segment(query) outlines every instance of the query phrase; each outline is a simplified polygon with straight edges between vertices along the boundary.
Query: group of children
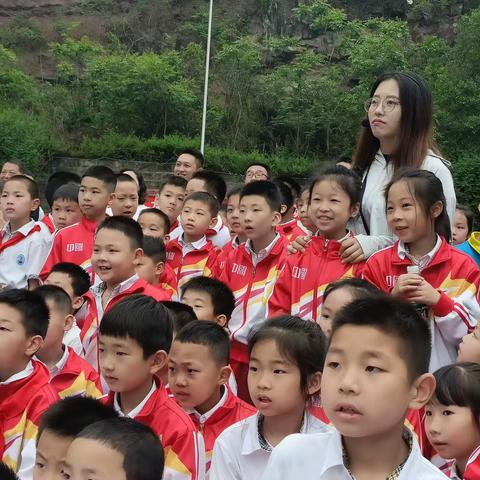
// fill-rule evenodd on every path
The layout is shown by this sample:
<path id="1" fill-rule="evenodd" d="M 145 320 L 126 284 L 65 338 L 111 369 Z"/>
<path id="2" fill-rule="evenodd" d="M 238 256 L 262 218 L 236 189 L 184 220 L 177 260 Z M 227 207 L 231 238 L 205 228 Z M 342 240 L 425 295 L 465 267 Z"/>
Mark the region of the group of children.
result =
<path id="1" fill-rule="evenodd" d="M 360 214 L 361 184 L 355 173 L 339 165 L 325 170 L 303 190 L 288 178 L 254 180 L 228 192 L 222 177 L 206 170 L 166 177 L 152 205 L 145 205 L 141 176 L 127 169 L 116 175 L 107 167 L 94 166 L 78 180 L 57 185 L 51 196 L 51 213 L 37 223 L 30 218 L 39 205 L 38 186 L 29 176 L 15 175 L 4 181 L 0 205 L 5 222 L 0 252 L 0 458 L 12 470 L 0 470 L 0 478 L 42 479 L 250 480 L 291 479 L 302 474 L 305 479 L 480 479 L 480 308 L 479 303 L 480 271 L 472 258 L 450 244 L 451 229 L 441 182 L 429 171 L 398 170 L 385 190 L 387 222 L 399 241 L 359 263 L 344 263 L 341 258 L 342 242 L 354 236 L 354 219 Z M 305 239 L 294 254 L 287 251 L 299 235 Z"/>

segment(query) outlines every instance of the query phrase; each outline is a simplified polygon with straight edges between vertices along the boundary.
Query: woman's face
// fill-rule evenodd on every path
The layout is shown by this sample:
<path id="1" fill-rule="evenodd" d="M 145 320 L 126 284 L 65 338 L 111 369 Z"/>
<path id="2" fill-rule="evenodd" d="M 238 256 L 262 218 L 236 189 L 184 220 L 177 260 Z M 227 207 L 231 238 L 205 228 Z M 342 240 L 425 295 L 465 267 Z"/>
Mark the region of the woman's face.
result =
<path id="1" fill-rule="evenodd" d="M 381 82 L 374 93 L 368 115 L 369 121 L 373 135 L 380 141 L 390 141 L 398 139 L 400 134 L 401 110 L 399 88 L 397 81 L 392 79 Z"/>

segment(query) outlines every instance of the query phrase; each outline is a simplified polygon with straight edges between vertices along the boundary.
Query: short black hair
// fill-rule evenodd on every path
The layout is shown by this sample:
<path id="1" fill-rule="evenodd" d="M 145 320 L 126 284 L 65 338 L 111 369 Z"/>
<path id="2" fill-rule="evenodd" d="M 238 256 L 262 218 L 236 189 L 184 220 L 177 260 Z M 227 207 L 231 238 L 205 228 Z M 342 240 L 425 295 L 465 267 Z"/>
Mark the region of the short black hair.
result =
<path id="1" fill-rule="evenodd" d="M 467 220 L 467 225 L 468 233 L 469 237 L 473 230 L 474 215 L 472 210 L 468 206 L 459 204 L 456 205 L 456 210 L 458 210 L 465 216 Z"/>
<path id="2" fill-rule="evenodd" d="M 70 298 L 64 289 L 58 286 L 54 285 L 42 285 L 36 288 L 35 292 L 42 297 L 45 301 L 49 300 L 53 302 L 58 310 L 66 315 L 71 314 L 72 312 L 72 303 Z"/>
<path id="3" fill-rule="evenodd" d="M 310 321 L 306 321 L 297 316 L 286 315 L 273 318 L 265 322 L 258 328 L 252 331 L 248 341 L 249 356 L 251 354 L 255 345 L 260 342 L 271 340 L 275 342 L 281 355 L 296 365 L 300 371 L 300 386 L 302 391 L 307 392 L 309 377 L 317 372 L 323 371 L 326 354 L 326 347 L 327 343 L 325 335 L 317 323 Z"/>
<path id="4" fill-rule="evenodd" d="M 53 193 L 52 200 L 52 205 L 57 200 L 71 201 L 77 203 L 78 203 L 78 197 L 80 188 L 79 184 L 71 183 L 66 184 L 62 185 Z"/>
<path id="5" fill-rule="evenodd" d="M 70 278 L 73 291 L 75 296 L 81 296 L 88 292 L 90 288 L 91 284 L 91 279 L 89 275 L 83 268 L 76 264 L 68 262 L 61 262 L 54 265 L 51 270 L 50 273 L 56 272 L 66 274 Z"/>
<path id="6" fill-rule="evenodd" d="M 290 189 L 294 198 L 294 200 L 300 196 L 302 189 L 300 185 L 295 179 L 288 175 L 279 175 L 273 180 L 276 182 L 281 182 L 287 185 Z"/>
<path id="7" fill-rule="evenodd" d="M 277 186 L 280 192 L 282 205 L 285 205 L 286 207 L 284 214 L 288 212 L 293 206 L 295 200 L 291 189 L 285 182 L 276 180 L 274 182 Z"/>
<path id="8" fill-rule="evenodd" d="M 275 212 L 280 212 L 281 210 L 282 201 L 281 194 L 276 184 L 270 181 L 266 180 L 260 180 L 256 181 L 253 181 L 245 185 L 242 189 L 240 193 L 240 201 L 246 196 L 259 196 L 265 199 L 270 208 Z"/>
<path id="9" fill-rule="evenodd" d="M 143 232 L 139 224 L 131 218 L 120 216 L 113 216 L 105 218 L 96 229 L 96 235 L 103 229 L 108 229 L 117 231 L 122 233 L 129 239 L 132 249 L 142 248 L 143 238 Z"/>
<path id="10" fill-rule="evenodd" d="M 243 184 L 232 188 L 232 189 L 228 191 L 227 196 L 226 194 L 227 201 L 229 200 L 231 196 L 238 195 L 240 195 L 242 189 L 244 185 Z"/>
<path id="11" fill-rule="evenodd" d="M 270 168 L 267 164 L 260 162 L 252 162 L 248 164 L 245 170 L 246 173 L 250 167 L 251 168 L 253 166 L 259 166 L 265 169 L 267 173 L 267 176 L 270 177 Z"/>
<path id="12" fill-rule="evenodd" d="M 150 427 L 127 417 L 122 417 L 98 421 L 88 426 L 80 432 L 77 438 L 95 440 L 123 455 L 123 467 L 127 480 L 158 480 L 163 477 L 164 463 L 164 453 L 160 439 Z"/>
<path id="13" fill-rule="evenodd" d="M 189 200 L 203 202 L 207 207 L 209 211 L 213 218 L 217 216 L 220 208 L 219 203 L 216 198 L 209 193 L 201 191 L 195 192 L 191 194 L 186 198 L 184 202 L 184 207 Z"/>
<path id="14" fill-rule="evenodd" d="M 82 180 L 86 177 L 94 178 L 103 182 L 110 193 L 114 193 L 116 186 L 116 177 L 114 172 L 108 167 L 101 165 L 97 165 L 89 168 L 84 172 L 81 178 Z"/>
<path id="15" fill-rule="evenodd" d="M 4 463 L 0 461 L 0 479 L 5 480 L 18 480 L 18 478 L 15 472 L 8 466 Z"/>
<path id="16" fill-rule="evenodd" d="M 423 320 L 412 305 L 387 295 L 358 299 L 348 304 L 337 313 L 333 320 L 330 344 L 336 333 L 341 327 L 350 325 L 357 326 L 373 327 L 385 334 L 396 338 L 399 343 L 399 355 L 406 364 L 409 377 L 412 382 L 421 375 L 428 372 L 431 353 L 431 335 L 430 328 L 427 322 Z"/>
<path id="17" fill-rule="evenodd" d="M 38 335 L 45 338 L 48 329 L 49 321 L 49 310 L 43 298 L 37 292 L 20 289 L 11 289 L 0 292 L 0 304 L 5 304 L 16 310 L 20 314 L 22 323 L 28 337 Z"/>
<path id="18" fill-rule="evenodd" d="M 433 373 L 436 380 L 436 387 L 434 397 L 441 405 L 447 406 L 454 405 L 462 407 L 468 407 L 471 411 L 477 427 L 480 427 L 480 363 L 465 362 L 442 367 Z"/>
<path id="19" fill-rule="evenodd" d="M 210 296 L 215 315 L 225 315 L 229 320 L 235 307 L 235 298 L 230 288 L 222 282 L 213 278 L 202 276 L 191 278 L 182 288 L 182 297 L 189 290 L 199 291 L 204 292 Z"/>
<path id="20" fill-rule="evenodd" d="M 123 299 L 109 309 L 105 314 L 100 324 L 100 335 L 108 336 L 118 338 L 128 338 L 133 340 L 142 348 L 144 358 L 146 359 L 159 350 L 169 351 L 172 340 L 173 329 L 172 320 L 167 308 L 161 302 L 157 302 L 154 298 L 147 296 L 138 294 L 134 294 Z"/>
<path id="21" fill-rule="evenodd" d="M 118 186 L 118 183 L 123 182 L 130 183 L 134 184 L 137 188 L 137 193 L 138 191 L 138 185 L 134 178 L 131 176 L 125 173 L 119 173 L 117 174 L 116 175 L 116 186 Z"/>
<path id="22" fill-rule="evenodd" d="M 51 405 L 41 417 L 37 438 L 37 442 L 44 430 L 48 430 L 60 437 L 75 437 L 87 426 L 98 421 L 111 418 L 117 418 L 118 414 L 112 407 L 108 406 L 93 398 L 76 396 L 78 397 L 67 397 Z"/>
<path id="23" fill-rule="evenodd" d="M 38 184 L 34 180 L 28 176 L 22 174 L 20 175 L 14 175 L 4 182 L 4 187 L 9 182 L 14 181 L 18 181 L 24 184 L 29 194 L 32 199 L 38 199 L 40 195 Z"/>
<path id="24" fill-rule="evenodd" d="M 159 193 L 161 193 L 164 187 L 168 185 L 173 185 L 173 186 L 181 188 L 186 189 L 188 182 L 185 178 L 177 175 L 171 175 L 167 176 L 161 184 L 159 188 Z"/>
<path id="25" fill-rule="evenodd" d="M 198 169 L 199 168 L 203 167 L 205 163 L 205 159 L 203 154 L 198 150 L 191 148 L 187 148 L 182 150 L 178 153 L 178 157 L 179 156 L 183 154 L 188 154 L 194 157 L 196 161 L 197 165 Z"/>
<path id="26" fill-rule="evenodd" d="M 6 160 L 5 161 L 2 165 L 2 166 L 6 163 L 10 163 L 15 165 L 18 167 L 21 174 L 27 173 L 27 171 L 23 162 L 18 159 L 15 158 L 11 158 Z"/>
<path id="27" fill-rule="evenodd" d="M 323 295 L 323 304 L 330 294 L 337 290 L 344 289 L 348 289 L 351 293 L 354 300 L 361 298 L 383 296 L 384 294 L 372 284 L 365 280 L 357 277 L 350 277 L 348 278 L 344 278 L 329 284 L 326 288 Z"/>
<path id="28" fill-rule="evenodd" d="M 227 189 L 226 183 L 223 177 L 219 174 L 215 172 L 207 170 L 199 170 L 193 174 L 192 179 L 198 179 L 204 181 L 206 191 L 216 198 L 220 205 L 222 204 L 225 198 L 226 193 Z"/>
<path id="29" fill-rule="evenodd" d="M 189 343 L 206 346 L 209 350 L 216 363 L 222 366 L 229 365 L 230 349 L 230 341 L 229 336 L 225 329 L 219 325 L 213 322 L 201 321 L 191 322 L 181 329 L 176 335 L 174 341 L 182 343 Z"/>
<path id="30" fill-rule="evenodd" d="M 143 238 L 142 248 L 145 256 L 150 258 L 156 263 L 162 262 L 166 262 L 166 249 L 165 244 L 162 239 L 145 235 Z"/>
<path id="31" fill-rule="evenodd" d="M 172 321 L 173 325 L 173 333 L 176 335 L 183 327 L 191 322 L 199 320 L 198 319 L 192 307 L 177 301 L 162 301 L 161 303 L 167 308 L 171 316 Z"/>
<path id="32" fill-rule="evenodd" d="M 57 171 L 50 175 L 50 177 L 48 178 L 44 193 L 46 200 L 50 207 L 53 205 L 54 198 L 53 197 L 55 192 L 62 186 L 68 184 L 80 184 L 80 176 L 75 173 L 66 171 Z"/>
<path id="33" fill-rule="evenodd" d="M 125 173 L 129 171 L 133 172 L 136 176 L 138 180 L 138 188 L 139 202 L 140 204 L 144 204 L 146 200 L 147 188 L 147 186 L 143 176 L 140 172 L 132 168 L 128 168 L 121 170 L 120 174 L 121 173 Z"/>
<path id="34" fill-rule="evenodd" d="M 138 221 L 139 221 L 142 215 L 150 213 L 156 215 L 163 220 L 165 227 L 165 232 L 168 234 L 171 228 L 171 223 L 169 218 L 167 214 L 166 214 L 161 210 L 157 208 L 151 207 L 153 208 L 147 208 L 142 210 L 138 216 Z"/>

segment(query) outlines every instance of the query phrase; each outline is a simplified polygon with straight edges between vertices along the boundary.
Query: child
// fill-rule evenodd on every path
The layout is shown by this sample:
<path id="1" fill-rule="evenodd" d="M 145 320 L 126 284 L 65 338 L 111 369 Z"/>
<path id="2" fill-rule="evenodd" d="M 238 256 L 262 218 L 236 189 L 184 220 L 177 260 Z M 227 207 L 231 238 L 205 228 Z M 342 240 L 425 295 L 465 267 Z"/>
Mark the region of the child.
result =
<path id="1" fill-rule="evenodd" d="M 63 229 L 58 232 L 54 238 L 51 250 L 41 272 L 41 278 L 44 279 L 50 272 L 55 264 L 62 262 L 69 262 L 77 264 L 86 270 L 92 276 L 92 283 L 95 283 L 95 277 L 91 265 L 91 259 L 93 248 L 94 232 L 100 222 L 105 219 L 105 211 L 114 196 L 116 177 L 112 170 L 104 166 L 95 166 L 90 168 L 83 174 L 79 191 L 79 203 L 83 216 L 79 223 Z"/>
<path id="2" fill-rule="evenodd" d="M 207 467 L 206 472 L 208 474 L 213 447 L 216 439 L 226 428 L 243 419 L 254 415 L 255 409 L 235 396 L 228 386 L 228 382 L 231 372 L 229 365 L 229 354 L 230 346 L 228 333 L 220 326 L 212 322 L 192 322 L 181 330 L 175 337 L 169 354 L 168 365 L 168 374 L 169 386 L 176 400 L 189 414 L 193 422 L 202 434 L 205 443 Z"/>
<path id="3" fill-rule="evenodd" d="M 111 203 L 111 207 L 107 211 L 107 215 L 124 216 L 137 220 L 139 213 L 145 208 L 139 206 L 138 185 L 135 179 L 126 173 L 116 174 L 116 180 L 115 195 Z"/>
<path id="4" fill-rule="evenodd" d="M 18 175 L 12 177 L 4 183 L 0 203 L 2 214 L 7 223 L 1 232 L 0 253 L 0 288 L 32 288 L 38 284 L 38 276 L 49 250 L 51 242 L 51 235 L 45 224 L 32 220 L 31 215 L 40 205 L 38 185 L 27 176 Z"/>
<path id="5" fill-rule="evenodd" d="M 68 397 L 49 407 L 42 417 L 39 428 L 37 441 L 35 465 L 33 473 L 33 480 L 46 480 L 62 478 L 64 463 L 68 448 L 78 434 L 87 426 L 101 420 L 119 417 L 114 409 L 103 404 L 96 400 L 86 397 Z"/>
<path id="6" fill-rule="evenodd" d="M 99 226 L 95 235 L 92 259 L 92 263 L 95 273 L 102 282 L 98 285 L 92 288 L 91 295 L 86 297 L 89 302 L 89 309 L 81 333 L 81 337 L 86 359 L 98 372 L 98 346 L 97 337 L 98 327 L 105 312 L 121 299 L 135 293 L 148 295 L 159 301 L 170 299 L 166 291 L 152 286 L 138 276 L 135 271 L 137 263 L 143 254 L 142 246 L 143 234 L 139 224 L 132 219 L 120 216 L 113 216 L 105 219 Z"/>
<path id="7" fill-rule="evenodd" d="M 287 240 L 275 231 L 281 219 L 281 199 L 277 186 L 270 181 L 255 181 L 244 185 L 240 195 L 240 220 L 248 241 L 229 254 L 219 278 L 223 282 L 233 291 L 236 301 L 236 305 L 229 323 L 229 329 L 231 333 L 231 364 L 237 380 L 239 398 L 249 402 L 247 385 L 248 361 L 247 339 L 251 331 L 266 320 L 266 304 L 285 261 Z"/>
<path id="8" fill-rule="evenodd" d="M 309 206 L 317 231 L 306 246 L 304 252 L 291 255 L 287 258 L 284 268 L 277 281 L 268 304 L 268 317 L 283 314 L 293 314 L 309 320 L 319 321 L 324 291 L 328 284 L 343 277 L 360 276 L 364 263 L 351 265 L 343 263 L 340 254 L 342 242 L 353 235 L 347 228 L 348 222 L 358 214 L 361 188 L 359 178 L 352 172 L 341 167 L 335 167 L 327 170 L 313 181 L 310 187 Z"/>
<path id="9" fill-rule="evenodd" d="M 169 241 L 170 221 L 168 216 L 162 211 L 157 208 L 145 208 L 139 215 L 137 220 L 141 227 L 144 235 L 162 239 L 164 241 Z"/>
<path id="10" fill-rule="evenodd" d="M 425 428 L 431 444 L 441 458 L 434 458 L 434 461 L 447 476 L 454 479 L 480 478 L 473 475 L 473 469 L 478 469 L 480 464 L 473 462 L 467 466 L 470 458 L 480 444 L 480 365 L 473 363 L 461 363 L 444 367 L 434 373 L 436 384 L 435 393 L 426 406 Z"/>
<path id="11" fill-rule="evenodd" d="M 49 310 L 49 324 L 44 343 L 37 353 L 37 358 L 45 364 L 49 370 L 51 378 L 50 383 L 56 390 L 60 398 L 64 398 L 68 396 L 88 396 L 94 398 L 100 398 L 103 394 L 99 375 L 92 367 L 71 348 L 64 345 L 63 341 L 65 334 L 71 327 L 73 322 L 72 307 L 70 297 L 62 288 L 52 285 L 42 285 L 35 290 L 44 300 Z"/>
<path id="12" fill-rule="evenodd" d="M 172 321 L 173 327 L 173 340 L 176 335 L 183 327 L 191 322 L 198 320 L 194 311 L 191 307 L 185 304 L 175 301 L 162 301 L 161 303 L 166 307 L 169 312 Z"/>
<path id="13" fill-rule="evenodd" d="M 167 263 L 173 270 L 176 275 L 179 289 L 191 278 L 201 275 L 210 276 L 218 253 L 211 241 L 206 238 L 206 231 L 213 226 L 218 213 L 219 206 L 217 200 L 207 192 L 193 192 L 185 201 L 181 215 L 182 236 L 167 243 Z"/>
<path id="14" fill-rule="evenodd" d="M 470 208 L 462 205 L 457 204 L 456 209 L 455 216 L 453 224 L 453 228 L 452 235 L 453 245 L 459 245 L 466 241 L 470 236 L 473 230 L 473 213 Z"/>
<path id="15" fill-rule="evenodd" d="M 308 187 L 303 189 L 297 203 L 298 213 L 298 217 L 303 228 L 307 233 L 307 235 L 316 232 L 316 227 L 312 219 L 310 218 L 309 209 L 310 187 Z"/>
<path id="16" fill-rule="evenodd" d="M 11 289 L 0 293 L 0 459 L 14 470 L 22 479 L 30 479 L 34 465 L 35 453 L 35 440 L 40 417 L 50 405 L 58 400 L 58 395 L 49 383 L 50 377 L 48 370 L 42 363 L 32 359 L 41 346 L 47 332 L 49 313 L 46 304 L 37 293 L 26 290 Z"/>
<path id="17" fill-rule="evenodd" d="M 480 363 L 480 325 L 478 322 L 474 330 L 470 333 L 464 336 L 459 346 L 457 360 L 457 362 L 469 362 Z"/>
<path id="18" fill-rule="evenodd" d="M 307 233 L 295 217 L 296 207 L 296 198 L 292 187 L 284 181 L 280 180 L 276 180 L 275 182 L 279 189 L 282 197 L 282 222 L 277 227 L 277 232 L 286 237 L 289 242 L 295 239 L 300 235 L 304 235 Z"/>
<path id="19" fill-rule="evenodd" d="M 170 223 L 170 230 L 165 233 L 170 233 L 178 227 L 178 218 L 182 209 L 185 197 L 185 192 L 187 184 L 187 180 L 182 176 L 174 175 L 169 175 L 160 187 L 158 195 L 155 201 L 155 206 L 169 217 Z"/>
<path id="20" fill-rule="evenodd" d="M 227 329 L 228 322 L 235 307 L 235 299 L 232 292 L 225 284 L 218 280 L 211 278 L 200 276 L 192 279 L 187 282 L 182 289 L 181 302 L 192 307 L 198 319 L 214 322 Z"/>
<path id="21" fill-rule="evenodd" d="M 321 382 L 321 396 L 323 409 L 336 428 L 326 433 L 306 436 L 290 435 L 274 450 L 262 480 L 288 480 L 295 478 L 307 480 L 348 479 L 366 480 L 387 478 L 433 480 L 445 479 L 444 475 L 423 457 L 416 440 L 404 423 L 407 409 L 421 409 L 427 402 L 435 389 L 435 379 L 428 371 L 431 349 L 431 337 L 429 328 L 413 307 L 394 298 L 385 296 L 384 298 L 366 298 L 350 303 L 338 312 L 334 321 Z"/>
<path id="22" fill-rule="evenodd" d="M 215 172 L 205 170 L 201 170 L 196 172 L 188 182 L 185 192 L 187 197 L 196 192 L 204 192 L 208 193 L 216 199 L 219 205 L 223 204 L 226 192 L 226 184 L 223 178 Z M 206 233 L 207 237 L 216 247 L 223 248 L 230 240 L 230 233 L 227 227 L 223 222 L 217 210 L 214 221 Z M 183 232 L 183 228 L 180 224 L 177 228 L 171 231 L 170 238 L 175 239 L 181 236 Z"/>
<path id="23" fill-rule="evenodd" d="M 458 346 L 463 336 L 474 328 L 480 315 L 480 307 L 476 297 L 478 285 L 480 285 L 480 271 L 469 257 L 448 244 L 450 236 L 450 224 L 445 208 L 445 198 L 440 180 L 433 173 L 423 170 L 408 170 L 396 172 L 386 189 L 387 209 L 387 219 L 390 229 L 399 239 L 394 245 L 378 252 L 370 257 L 364 269 L 364 278 L 382 290 L 415 304 L 431 327 L 433 339 L 433 349 L 430 368 L 432 372 L 440 367 L 455 362 Z M 413 267 L 417 273 L 411 272 Z"/>
<path id="24" fill-rule="evenodd" d="M 41 221 L 48 227 L 49 231 L 53 234 L 55 231 L 77 223 L 81 220 L 82 214 L 78 203 L 79 185 L 77 184 L 69 183 L 59 187 L 53 194 L 53 201 L 50 214 L 43 217 Z"/>
<path id="25" fill-rule="evenodd" d="M 202 454 L 203 445 L 190 418 L 168 395 L 161 381 L 156 375 L 166 363 L 172 339 L 172 324 L 166 307 L 152 298 L 142 295 L 133 295 L 117 304 L 107 312 L 100 325 L 100 362 L 102 374 L 111 390 L 108 401 L 123 416 L 128 416 L 151 427 L 161 439 L 166 452 L 166 479 L 196 479 L 203 473 L 204 461 Z"/>
<path id="26" fill-rule="evenodd" d="M 0 478 L 3 480 L 18 480 L 18 478 L 13 470 L 7 466 L 7 465 L 2 462 L 0 462 Z"/>
<path id="27" fill-rule="evenodd" d="M 127 418 L 118 418 L 99 421 L 87 427 L 77 436 L 68 449 L 63 474 L 64 479 L 80 480 L 94 478 L 98 480 L 122 479 L 127 480 L 158 480 L 163 478 L 164 464 L 164 454 L 160 440 L 154 434 L 151 429 Z"/>
<path id="28" fill-rule="evenodd" d="M 237 423 L 226 429 L 218 438 L 214 447 L 210 476 L 210 480 L 222 480 L 226 479 L 247 480 L 260 478 L 265 469 L 271 452 L 283 438 L 295 432 L 308 433 L 329 431 L 328 427 L 308 412 L 308 402 L 319 394 L 321 374 L 325 357 L 326 343 L 325 338 L 319 326 L 312 322 L 306 322 L 297 317 L 284 316 L 273 319 L 261 326 L 249 340 L 249 362 L 248 385 L 253 402 L 259 413 Z"/>

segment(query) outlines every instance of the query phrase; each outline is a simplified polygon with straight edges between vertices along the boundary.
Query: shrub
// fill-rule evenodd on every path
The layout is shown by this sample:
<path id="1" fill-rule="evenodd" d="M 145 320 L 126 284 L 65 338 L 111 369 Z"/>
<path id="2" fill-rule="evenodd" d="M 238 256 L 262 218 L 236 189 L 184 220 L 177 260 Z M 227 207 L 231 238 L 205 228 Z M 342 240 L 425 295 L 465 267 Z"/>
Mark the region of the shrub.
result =
<path id="1" fill-rule="evenodd" d="M 458 157 L 453 163 L 453 173 L 454 181 L 457 197 L 457 202 L 470 206 L 476 214 L 478 221 L 479 219 L 479 215 L 478 206 L 480 202 L 480 183 L 478 180 L 478 166 L 480 158 L 480 154 L 477 152 L 472 152 L 470 153 L 465 153 Z"/>

